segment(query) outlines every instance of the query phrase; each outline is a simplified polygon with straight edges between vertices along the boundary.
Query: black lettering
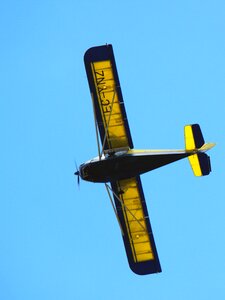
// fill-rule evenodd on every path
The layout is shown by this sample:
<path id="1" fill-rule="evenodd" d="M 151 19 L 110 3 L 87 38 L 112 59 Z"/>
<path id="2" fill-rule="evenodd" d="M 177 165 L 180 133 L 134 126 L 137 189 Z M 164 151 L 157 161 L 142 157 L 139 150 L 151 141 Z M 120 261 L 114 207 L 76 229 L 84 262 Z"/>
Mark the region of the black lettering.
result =
<path id="1" fill-rule="evenodd" d="M 98 87 L 98 92 L 99 94 L 105 89 L 104 86 L 102 87 Z"/>
<path id="2" fill-rule="evenodd" d="M 96 71 L 95 70 L 95 74 L 100 76 L 104 77 L 104 70 L 102 70 L 101 73 Z"/>
<path id="3" fill-rule="evenodd" d="M 108 106 L 110 103 L 111 102 L 107 99 L 101 99 L 101 102 L 102 106 Z"/>
<path id="4" fill-rule="evenodd" d="M 96 81 L 97 81 L 97 85 L 102 84 L 100 83 L 104 84 L 106 83 L 101 81 L 104 81 L 105 78 L 104 77 L 102 78 L 97 78 Z"/>
<path id="5" fill-rule="evenodd" d="M 107 105 L 109 106 L 103 106 L 103 113 L 107 113 L 111 111 L 111 105 Z"/>

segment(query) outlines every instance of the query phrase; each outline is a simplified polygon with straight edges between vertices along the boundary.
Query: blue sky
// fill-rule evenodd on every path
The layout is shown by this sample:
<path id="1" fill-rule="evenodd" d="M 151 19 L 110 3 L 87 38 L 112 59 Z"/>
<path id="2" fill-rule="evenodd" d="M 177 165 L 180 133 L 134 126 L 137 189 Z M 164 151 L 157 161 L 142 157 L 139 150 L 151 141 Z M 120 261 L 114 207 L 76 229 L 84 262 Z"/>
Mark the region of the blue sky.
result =
<path id="1" fill-rule="evenodd" d="M 65 1 L 3 1 L 0 5 L 0 134 L 1 138 L 0 241 L 0 299 L 8 300 L 63 299 L 67 300 L 106 299 L 152 299 L 156 300 L 181 299 L 203 300 L 222 299 L 225 293 L 225 241 L 224 237 L 225 219 L 224 165 L 225 129 L 224 114 L 225 80 L 225 1 L 213 1 L 151 1 L 147 0 L 106 2 L 97 0 Z M 122 90 L 134 144 L 136 148 L 184 148 L 183 125 L 193 123 L 200 124 L 206 140 L 218 143 L 210 153 L 213 172 L 207 177 L 195 179 L 186 159 L 142 176 L 142 181 L 159 256 L 163 272 L 157 275 L 137 276 L 129 269 L 118 225 L 103 185 L 81 182 L 80 190 L 73 175 L 76 160 L 78 164 L 96 155 L 97 149 L 91 101 L 83 61 L 83 54 L 89 47 L 107 43 L 113 44 Z"/>

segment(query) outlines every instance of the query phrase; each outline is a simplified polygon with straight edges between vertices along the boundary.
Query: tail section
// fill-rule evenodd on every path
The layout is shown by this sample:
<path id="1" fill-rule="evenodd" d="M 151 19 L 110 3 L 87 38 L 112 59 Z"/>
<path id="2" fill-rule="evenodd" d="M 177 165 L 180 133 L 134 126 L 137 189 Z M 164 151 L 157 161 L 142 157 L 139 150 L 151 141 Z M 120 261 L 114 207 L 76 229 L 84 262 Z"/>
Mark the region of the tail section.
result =
<path id="1" fill-rule="evenodd" d="M 203 153 L 200 152 L 200 153 L 195 154 L 188 157 L 190 163 L 195 176 L 200 176 L 209 175 L 209 174 L 211 171 L 211 167 L 210 158 L 207 154 Z"/>
<path id="2" fill-rule="evenodd" d="M 208 175 L 211 171 L 210 157 L 206 154 L 204 152 L 212 148 L 215 144 L 211 143 L 207 143 L 206 145 L 199 125 L 198 124 L 194 124 L 192 125 L 186 125 L 184 129 L 185 139 L 185 147 L 187 152 L 196 152 L 192 155 L 188 156 L 188 158 L 195 176 L 201 176 Z"/>
<path id="3" fill-rule="evenodd" d="M 201 148 L 205 143 L 200 127 L 198 124 L 194 124 L 192 125 L 186 125 L 184 129 L 185 131 L 185 146 L 186 150 L 193 150 Z"/>

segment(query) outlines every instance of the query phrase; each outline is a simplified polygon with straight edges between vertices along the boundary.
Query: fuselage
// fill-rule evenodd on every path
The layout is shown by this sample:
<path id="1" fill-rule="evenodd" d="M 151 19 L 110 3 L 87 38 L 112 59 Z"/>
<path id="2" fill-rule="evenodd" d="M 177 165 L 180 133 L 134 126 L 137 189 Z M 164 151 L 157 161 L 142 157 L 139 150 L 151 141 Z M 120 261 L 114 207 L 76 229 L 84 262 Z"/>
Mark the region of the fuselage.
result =
<path id="1" fill-rule="evenodd" d="M 134 177 L 136 176 L 155 169 L 186 157 L 195 153 L 197 151 L 174 150 L 129 150 L 127 151 L 121 151 L 109 154 L 103 155 L 101 158 L 97 157 L 90 160 L 82 164 L 79 169 L 79 174 L 83 180 L 95 182 L 112 182 L 118 180 Z"/>

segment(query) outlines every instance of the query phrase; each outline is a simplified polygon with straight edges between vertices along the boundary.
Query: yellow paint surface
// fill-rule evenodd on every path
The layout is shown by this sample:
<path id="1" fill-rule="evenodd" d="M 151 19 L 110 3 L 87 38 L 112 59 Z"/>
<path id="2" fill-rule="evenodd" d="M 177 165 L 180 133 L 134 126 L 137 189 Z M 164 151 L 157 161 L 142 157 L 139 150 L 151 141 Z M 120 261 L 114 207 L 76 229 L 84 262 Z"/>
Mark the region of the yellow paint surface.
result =
<path id="1" fill-rule="evenodd" d="M 122 190 L 123 192 L 119 197 L 124 204 L 123 209 L 124 218 L 125 220 L 133 256 L 135 262 L 140 262 L 154 259 L 153 253 L 150 241 L 149 234 L 147 231 L 146 221 L 142 205 L 142 200 L 139 191 L 137 183 L 136 178 L 130 178 L 132 179 L 120 180 L 118 184 L 118 190 Z"/>
<path id="2" fill-rule="evenodd" d="M 117 92 L 117 88 L 115 83 L 111 61 L 107 59 L 107 61 L 94 62 L 91 64 L 94 81 L 99 104 L 103 121 L 106 134 L 106 138 L 110 149 L 116 148 L 129 147 L 129 145 L 124 124 L 124 121 Z"/>

